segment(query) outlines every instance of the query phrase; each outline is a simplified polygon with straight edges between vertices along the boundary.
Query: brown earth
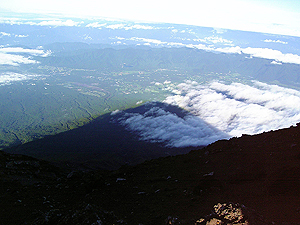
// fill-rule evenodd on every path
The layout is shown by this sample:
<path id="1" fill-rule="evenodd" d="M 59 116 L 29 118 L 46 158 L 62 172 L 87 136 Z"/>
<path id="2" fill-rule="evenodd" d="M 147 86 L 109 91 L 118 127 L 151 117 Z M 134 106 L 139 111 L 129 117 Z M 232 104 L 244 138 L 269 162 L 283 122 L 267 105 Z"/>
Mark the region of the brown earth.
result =
<path id="1" fill-rule="evenodd" d="M 300 224 L 300 125 L 297 126 L 252 136 L 244 135 L 239 138 L 218 141 L 202 149 L 193 151 L 185 155 L 173 156 L 151 160 L 136 166 L 124 166 L 115 171 L 68 171 L 64 169 L 55 167 L 49 163 L 25 156 L 11 155 L 4 153 L 0 153 L 0 175 L 1 179 L 0 198 L 0 224 L 158 224 L 194 224 L 202 218 L 212 213 L 212 207 L 219 203 L 227 203 L 231 202 L 246 206 L 255 215 L 259 215 L 259 220 L 253 220 L 248 224 Z"/>

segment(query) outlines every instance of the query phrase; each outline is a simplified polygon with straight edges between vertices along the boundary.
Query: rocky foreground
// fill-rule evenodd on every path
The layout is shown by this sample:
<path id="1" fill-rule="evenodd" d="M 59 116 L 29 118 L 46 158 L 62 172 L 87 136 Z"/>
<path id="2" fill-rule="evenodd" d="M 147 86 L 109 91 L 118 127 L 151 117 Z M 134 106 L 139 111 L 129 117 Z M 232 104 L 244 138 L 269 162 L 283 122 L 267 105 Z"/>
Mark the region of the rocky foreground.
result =
<path id="1" fill-rule="evenodd" d="M 25 156 L 0 152 L 0 224 L 158 224 L 286 224 L 300 224 L 300 125 L 297 126 L 252 136 L 246 135 L 228 140 L 218 141 L 202 149 L 194 151 L 184 155 L 174 156 L 147 161 L 136 166 L 124 166 L 114 171 L 103 171 L 99 170 L 91 171 L 77 170 L 70 167 L 58 167 L 48 162 Z"/>

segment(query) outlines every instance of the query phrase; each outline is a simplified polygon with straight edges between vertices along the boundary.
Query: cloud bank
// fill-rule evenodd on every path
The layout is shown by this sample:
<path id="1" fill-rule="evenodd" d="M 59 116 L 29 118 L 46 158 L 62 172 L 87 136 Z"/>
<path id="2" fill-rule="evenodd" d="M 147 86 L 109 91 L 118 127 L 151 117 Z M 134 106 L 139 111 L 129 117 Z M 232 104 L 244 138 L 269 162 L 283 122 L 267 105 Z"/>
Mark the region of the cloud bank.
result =
<path id="1" fill-rule="evenodd" d="M 115 30 L 116 29 L 124 29 L 126 30 L 139 29 L 148 30 L 157 29 L 159 28 L 147 25 L 133 24 L 135 25 L 125 24 L 118 24 L 106 25 L 105 23 L 105 26 L 106 28 Z"/>
<path id="2" fill-rule="evenodd" d="M 107 26 L 107 23 L 103 23 L 93 22 L 95 23 L 90 23 L 86 25 L 86 27 L 97 28 L 101 29 L 103 27 Z"/>
<path id="3" fill-rule="evenodd" d="M 40 63 L 37 61 L 30 58 L 32 57 L 28 57 L 21 55 L 17 55 L 17 53 L 22 54 L 27 54 L 35 56 L 39 56 L 46 57 L 50 55 L 52 53 L 49 51 L 45 51 L 41 49 L 26 49 L 19 47 L 6 47 L 4 48 L 0 48 L 0 65 L 8 65 L 17 66 L 20 64 L 29 64 Z"/>
<path id="4" fill-rule="evenodd" d="M 264 42 L 271 43 L 277 43 L 284 44 L 288 44 L 288 42 L 286 42 L 279 40 L 265 39 Z"/>
<path id="5" fill-rule="evenodd" d="M 216 81 L 205 85 L 201 85 L 196 82 L 188 81 L 179 85 L 174 93 L 179 93 L 166 98 L 165 103 L 178 106 L 189 112 L 184 116 L 179 116 L 176 114 L 159 107 L 154 106 L 144 113 L 127 113 L 120 118 L 119 122 L 130 130 L 138 133 L 141 140 L 163 142 L 169 146 L 178 147 L 197 146 L 206 145 L 220 139 L 224 139 L 245 134 L 255 134 L 263 132 L 292 126 L 300 121 L 300 92 L 295 90 L 267 84 L 255 81 L 250 85 L 238 83 L 226 84 Z"/>
<path id="6" fill-rule="evenodd" d="M 18 66 L 20 64 L 27 64 L 38 63 L 37 61 L 20 55 L 16 55 L 3 53 L 0 52 L 0 65 L 7 65 Z"/>
<path id="7" fill-rule="evenodd" d="M 202 39 L 193 39 L 194 41 L 207 43 L 208 44 L 221 44 L 219 43 L 226 45 L 232 45 L 233 43 L 233 41 L 225 39 L 221 37 L 215 36 L 208 36 L 210 37 L 206 37 Z"/>
<path id="8" fill-rule="evenodd" d="M 65 21 L 59 20 L 51 20 L 43 21 L 38 23 L 30 22 L 31 25 L 48 26 L 67 26 L 71 27 L 74 26 L 78 26 L 82 23 L 80 22 L 76 22 L 72 20 L 69 19 Z"/>
<path id="9" fill-rule="evenodd" d="M 0 32 L 1 37 L 5 36 L 9 36 L 10 38 L 11 34 L 4 32 Z"/>
<path id="10" fill-rule="evenodd" d="M 250 54 L 252 56 L 256 57 L 269 59 L 273 59 L 280 62 L 287 63 L 291 63 L 300 64 L 300 56 L 298 55 L 289 53 L 285 54 L 279 51 L 280 50 L 276 50 L 265 48 L 255 48 L 247 47 L 249 48 L 242 49 L 242 52 L 246 54 Z"/>
<path id="11" fill-rule="evenodd" d="M 231 136 L 240 136 L 243 134 L 255 134 L 276 129 L 287 127 L 294 125 L 300 121 L 300 92 L 295 90 L 281 87 L 274 85 L 270 85 L 255 81 L 252 86 L 239 83 L 225 84 L 218 82 L 213 82 L 207 85 L 200 85 L 195 82 L 188 82 L 178 85 L 180 95 L 169 96 L 165 101 L 170 104 L 175 104 L 185 109 L 215 127 Z"/>
<path id="12" fill-rule="evenodd" d="M 0 86 L 5 85 L 7 85 L 11 83 L 11 82 L 20 81 L 28 80 L 33 78 L 37 76 L 35 75 L 31 75 L 23 74 L 8 72 L 6 73 L 0 74 Z"/>
<path id="13" fill-rule="evenodd" d="M 200 146 L 207 145 L 219 139 L 229 138 L 227 137 L 229 136 L 211 126 L 199 118 L 195 116 L 191 115 L 187 115 L 184 117 L 180 117 L 174 113 L 169 112 L 162 108 L 154 106 L 143 114 L 137 113 L 125 113 L 119 121 L 122 125 L 126 126 L 129 130 L 133 131 L 138 132 L 140 139 L 143 140 L 153 142 L 164 142 L 167 146 L 174 147 Z"/>
<path id="14" fill-rule="evenodd" d="M 300 56 L 295 54 L 287 53 L 285 54 L 278 50 L 271 49 L 267 48 L 254 48 L 252 47 L 242 48 L 238 46 L 228 47 L 219 48 L 211 47 L 201 44 L 195 45 L 191 45 L 191 44 L 186 47 L 191 47 L 200 49 L 208 51 L 212 51 L 225 53 L 229 53 L 240 54 L 242 53 L 250 55 L 251 57 L 255 57 L 268 59 L 272 59 L 282 63 L 289 63 L 300 64 Z"/>
<path id="15" fill-rule="evenodd" d="M 137 37 L 133 37 L 129 39 L 129 40 L 141 42 L 149 43 L 157 45 L 160 45 L 167 44 L 167 42 L 165 42 L 155 39 L 141 38 Z"/>
<path id="16" fill-rule="evenodd" d="M 273 64 L 290 63 L 296 64 L 300 64 L 300 56 L 296 54 L 288 53 L 283 53 L 278 50 L 267 48 L 256 48 L 252 47 L 242 48 L 233 44 L 233 41 L 222 38 L 223 37 L 212 35 L 214 36 L 210 36 L 203 38 L 193 39 L 193 43 L 169 42 L 163 41 L 156 39 L 150 39 L 137 37 L 125 38 L 121 38 L 124 40 L 129 40 L 133 41 L 142 42 L 146 45 L 166 46 L 195 48 L 207 51 L 226 53 L 233 54 L 246 54 L 252 56 L 250 57 L 255 57 L 268 59 L 275 60 L 269 63 Z M 265 39 L 264 42 L 268 42 L 284 44 L 288 44 L 289 43 L 278 40 Z M 111 25 L 118 29 L 123 28 L 123 24 Z M 223 47 L 216 47 L 216 45 L 221 46 Z M 185 38 L 181 40 L 186 40 Z"/>
<path id="17" fill-rule="evenodd" d="M 24 53 L 36 56 L 40 56 L 44 57 L 49 56 L 51 52 L 50 51 L 46 51 L 46 53 L 44 50 L 40 49 L 26 49 L 19 47 L 6 47 L 4 48 L 0 48 L 0 52 L 3 53 Z"/>
<path id="18" fill-rule="evenodd" d="M 142 43 L 145 45 L 165 46 L 178 47 L 182 47 L 195 48 L 203 50 L 221 53 L 238 54 L 246 54 L 252 57 L 262 58 L 274 60 L 275 61 L 270 62 L 271 64 L 290 63 L 296 64 L 300 64 L 300 56 L 296 54 L 288 53 L 283 53 L 278 50 L 267 48 L 256 48 L 252 47 L 242 48 L 233 44 L 233 41 L 225 39 L 221 37 L 215 36 L 211 36 L 201 39 L 193 39 L 193 43 L 169 42 L 156 39 L 143 38 L 137 37 L 126 38 L 122 37 L 116 37 L 111 39 L 126 40 L 133 41 Z M 278 40 L 266 40 L 263 42 L 271 42 L 285 44 L 289 43 Z M 116 25 L 111 25 L 115 27 L 114 29 L 119 29 L 124 26 L 121 23 Z M 216 45 L 220 46 L 222 47 L 216 47 Z"/>

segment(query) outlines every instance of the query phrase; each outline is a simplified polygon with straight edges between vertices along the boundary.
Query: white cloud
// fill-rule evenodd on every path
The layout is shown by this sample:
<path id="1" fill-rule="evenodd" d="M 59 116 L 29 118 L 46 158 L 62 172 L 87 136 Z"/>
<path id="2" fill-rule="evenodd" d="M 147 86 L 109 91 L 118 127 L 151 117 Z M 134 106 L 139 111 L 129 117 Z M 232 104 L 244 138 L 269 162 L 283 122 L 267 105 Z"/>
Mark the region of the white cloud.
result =
<path id="1" fill-rule="evenodd" d="M 144 29 L 146 30 L 157 29 L 159 28 L 147 25 L 143 25 L 137 24 L 133 25 L 125 24 L 114 24 L 112 25 L 107 25 L 106 28 L 113 29 L 123 29 L 127 30 L 138 29 Z"/>
<path id="2" fill-rule="evenodd" d="M 191 44 L 187 44 L 186 47 L 191 48 L 195 48 L 207 51 L 214 51 L 215 49 L 215 48 L 207 46 L 203 44 L 196 44 L 198 45 Z"/>
<path id="3" fill-rule="evenodd" d="M 206 37 L 202 39 L 194 39 L 194 41 L 201 42 L 205 43 L 210 44 L 210 43 L 217 44 L 232 45 L 233 41 L 225 39 L 221 37 L 215 36 L 208 36 L 210 37 Z"/>
<path id="4" fill-rule="evenodd" d="M 121 124 L 125 126 L 129 129 L 139 133 L 140 139 L 142 140 L 154 142 L 165 142 L 167 146 L 178 147 L 197 146 L 206 145 L 215 141 L 219 139 L 228 138 L 228 136 L 214 128 L 200 119 L 192 115 L 188 115 L 182 118 L 173 113 L 167 111 L 162 108 L 154 106 L 149 110 L 143 114 L 135 113 L 127 113 L 119 120 Z"/>
<path id="5" fill-rule="evenodd" d="M 4 48 L 0 48 L 0 65 L 8 65 L 17 66 L 20 64 L 29 64 L 40 63 L 37 61 L 30 58 L 32 57 L 26 57 L 22 55 L 17 55 L 17 53 L 22 54 L 27 54 L 37 56 L 47 57 L 52 53 L 49 51 L 45 51 L 41 49 L 26 49 L 19 47 L 2 47 Z M 14 54 L 9 54 L 9 53 L 13 53 Z"/>
<path id="6" fill-rule="evenodd" d="M 125 38 L 121 37 L 117 37 L 116 35 L 115 39 L 121 40 L 125 40 Z"/>
<path id="7" fill-rule="evenodd" d="M 24 38 L 28 37 L 30 35 L 15 35 L 15 37 Z"/>
<path id="8" fill-rule="evenodd" d="M 227 32 L 227 30 L 226 29 L 218 28 L 214 28 L 214 32 L 218 34 L 222 34 Z"/>
<path id="9" fill-rule="evenodd" d="M 4 48 L 0 48 L 0 52 L 3 53 L 25 53 L 37 56 L 41 56 L 45 57 L 50 55 L 51 53 L 50 51 L 46 51 L 46 53 L 44 50 L 40 49 L 26 49 L 19 47 L 6 47 Z"/>
<path id="10" fill-rule="evenodd" d="M 5 36 L 11 36 L 11 34 L 4 32 L 0 32 L 0 33 L 2 37 Z"/>
<path id="11" fill-rule="evenodd" d="M 250 57 L 255 57 L 275 60 L 270 63 L 272 64 L 289 63 L 300 64 L 300 56 L 295 54 L 287 53 L 282 53 L 281 51 L 267 48 L 254 48 L 252 47 L 242 48 L 238 46 L 233 46 L 232 41 L 214 36 L 210 36 L 212 37 L 207 37 L 203 39 L 194 39 L 194 41 L 202 41 L 206 43 L 210 43 L 210 45 L 202 44 L 185 44 L 178 42 L 167 42 L 155 39 L 143 38 L 137 37 L 133 37 L 125 40 L 128 40 L 140 42 L 144 42 L 145 45 L 149 45 L 153 44 L 157 45 L 168 46 L 182 47 L 184 46 L 190 48 L 195 48 L 207 51 L 227 53 L 236 54 L 242 54 L 242 53 L 250 55 Z M 218 44 L 221 43 L 225 45 L 230 45 L 230 47 L 214 47 L 214 44 Z M 116 37 L 116 39 L 121 39 L 120 37 Z M 126 38 L 122 38 L 123 41 Z M 280 42 L 278 40 L 274 42 Z"/>
<path id="12" fill-rule="evenodd" d="M 118 109 L 117 109 L 111 112 L 111 114 L 112 116 L 118 114 L 122 112 L 123 111 L 121 111 Z"/>
<path id="13" fill-rule="evenodd" d="M 167 42 L 155 39 L 146 38 L 134 37 L 129 38 L 117 37 L 117 36 L 113 38 L 109 38 L 112 39 L 124 40 L 131 41 L 144 42 L 143 45 L 146 45 L 151 46 L 151 44 L 153 44 L 157 46 L 161 45 L 162 46 L 180 47 L 188 47 L 187 45 L 182 43 L 176 42 Z M 138 45 L 141 43 L 137 44 Z M 193 45 L 192 47 L 194 47 Z"/>
<path id="14" fill-rule="evenodd" d="M 238 46 L 234 46 L 236 47 L 232 47 L 218 48 L 214 49 L 214 51 L 225 53 L 231 53 L 240 54 L 242 53 L 242 49 Z"/>
<path id="15" fill-rule="evenodd" d="M 247 47 L 249 48 L 242 49 L 242 52 L 246 54 L 249 54 L 255 57 L 270 59 L 272 59 L 285 63 L 291 63 L 300 64 L 300 56 L 295 54 L 291 54 L 291 53 L 284 54 L 278 50 L 276 50 L 265 48 L 255 48 Z"/>
<path id="16" fill-rule="evenodd" d="M 278 65 L 282 65 L 282 63 L 280 62 L 278 62 L 274 60 L 274 61 L 271 62 L 271 64 Z"/>
<path id="17" fill-rule="evenodd" d="M 14 25 L 19 25 L 23 23 L 21 22 L 20 22 L 18 18 L 10 18 L 0 17 L 0 23 Z"/>
<path id="18" fill-rule="evenodd" d="M 292 89 L 283 88 L 275 85 L 269 85 L 254 81 L 253 86 L 237 83 L 233 83 L 229 85 L 223 84 L 219 82 L 213 82 L 207 85 L 200 85 L 190 82 L 178 85 L 181 95 L 170 96 L 165 101 L 170 104 L 175 104 L 187 110 L 196 115 L 208 123 L 226 133 L 232 136 L 239 136 L 244 133 L 250 134 L 254 134 L 290 126 L 300 121 L 300 92 Z"/>
<path id="19" fill-rule="evenodd" d="M 65 21 L 57 20 L 53 20 L 43 21 L 36 24 L 33 25 L 48 26 L 77 26 L 81 23 L 80 22 L 76 22 L 69 19 Z"/>
<path id="20" fill-rule="evenodd" d="M 31 59 L 20 55 L 16 55 L 3 53 L 0 52 L 0 65 L 8 65 L 17 66 L 21 63 L 22 64 L 26 64 L 39 63 L 36 61 Z"/>
<path id="21" fill-rule="evenodd" d="M 38 22 L 30 21 L 29 20 L 17 18 L 0 18 L 0 23 L 4 23 L 14 25 L 18 25 L 25 24 L 29 25 L 48 26 L 78 26 L 84 22 L 76 22 L 70 19 L 65 20 L 65 21 L 58 19 L 37 19 L 42 22 Z"/>
<path id="22" fill-rule="evenodd" d="M 35 75 L 30 75 L 14 73 L 3 73 L 5 74 L 0 74 L 0 85 L 6 85 L 12 83 L 10 82 L 21 81 L 31 79 L 37 76 Z"/>
<path id="23" fill-rule="evenodd" d="M 102 24 L 104 23 L 100 24 L 97 22 L 93 22 L 95 23 L 91 23 L 87 25 L 86 26 L 86 27 L 101 28 L 106 26 L 107 24 L 106 23 Z"/>
<path id="24" fill-rule="evenodd" d="M 193 41 L 207 43 L 205 44 L 200 43 L 198 44 L 186 44 L 178 42 L 168 42 L 155 39 L 136 37 L 127 38 L 119 37 L 111 38 L 113 39 L 134 41 L 139 42 L 143 42 L 144 45 L 156 45 L 178 47 L 182 47 L 195 48 L 208 51 L 237 54 L 242 54 L 240 53 L 248 54 L 252 57 L 256 57 L 275 60 L 270 64 L 291 63 L 300 64 L 300 56 L 295 54 L 287 53 L 282 53 L 281 51 L 267 48 L 254 48 L 252 47 L 242 48 L 238 46 L 234 46 L 232 41 L 223 38 L 218 36 L 212 36 L 201 39 L 193 39 Z M 107 28 L 116 29 L 127 29 L 125 30 L 136 28 L 147 29 L 151 29 L 151 26 L 133 25 L 134 26 L 123 24 L 115 24 L 106 26 Z M 274 40 L 266 39 L 265 42 L 273 42 L 285 44 L 285 42 L 278 40 Z M 215 47 L 216 44 L 221 44 L 229 47 Z M 97 23 L 93 23 L 93 26 L 97 27 L 103 26 L 103 24 L 99 25 Z M 171 26 L 169 29 L 175 30 Z"/>
<path id="25" fill-rule="evenodd" d="M 124 24 L 112 24 L 114 25 L 110 25 L 106 26 L 106 28 L 113 29 L 122 29 L 127 26 Z"/>
<path id="26" fill-rule="evenodd" d="M 211 46 L 207 46 L 203 44 L 193 45 L 194 44 L 189 44 L 185 47 L 195 48 L 204 50 L 208 51 L 212 51 L 226 53 L 233 53 L 242 54 L 240 53 L 248 54 L 252 57 L 255 57 L 268 59 L 272 59 L 279 63 L 289 63 L 300 64 L 300 56 L 295 54 L 287 53 L 285 54 L 278 50 L 271 49 L 267 48 L 251 48 L 253 47 L 242 48 L 238 46 L 231 47 L 217 48 Z"/>
<path id="27" fill-rule="evenodd" d="M 144 113 L 123 113 L 119 118 L 119 122 L 130 130 L 136 132 L 139 136 L 141 140 L 156 142 L 164 142 L 169 146 L 178 147 L 197 146 L 206 145 L 220 139 L 225 139 L 234 136 L 240 136 L 243 134 L 255 134 L 267 131 L 293 126 L 300 121 L 300 92 L 296 90 L 285 88 L 275 85 L 270 85 L 256 81 L 249 85 L 238 83 L 226 84 L 215 81 L 205 85 L 201 85 L 194 81 L 188 81 L 177 86 L 177 94 L 166 98 L 165 103 L 178 106 L 186 110 L 186 113 L 181 112 L 173 113 L 169 111 L 164 107 L 151 103 L 147 105 Z"/>
<path id="28" fill-rule="evenodd" d="M 153 39 L 141 38 L 135 37 L 133 37 L 128 40 L 130 40 L 144 42 L 151 44 L 150 43 L 158 45 L 167 44 L 167 42 L 164 42 L 159 40 Z"/>
<path id="29" fill-rule="evenodd" d="M 166 45 L 170 46 L 175 47 L 173 46 L 178 47 L 182 47 L 187 46 L 185 44 L 176 42 L 171 42 Z"/>
<path id="30" fill-rule="evenodd" d="M 146 25 L 141 25 L 137 24 L 132 26 L 131 25 L 130 29 L 144 29 L 146 30 L 159 29 L 152 26 Z"/>
<path id="31" fill-rule="evenodd" d="M 288 44 L 288 42 L 280 41 L 282 40 L 275 40 L 267 39 L 263 41 L 268 43 L 272 42 L 270 43 L 275 43 Z"/>

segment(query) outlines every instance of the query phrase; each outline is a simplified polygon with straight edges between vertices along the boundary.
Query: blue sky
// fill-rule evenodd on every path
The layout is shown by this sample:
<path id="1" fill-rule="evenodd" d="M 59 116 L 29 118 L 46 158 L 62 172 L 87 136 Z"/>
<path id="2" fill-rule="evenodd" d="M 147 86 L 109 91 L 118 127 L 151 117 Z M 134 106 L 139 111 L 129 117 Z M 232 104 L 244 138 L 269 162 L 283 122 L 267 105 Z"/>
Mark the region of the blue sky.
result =
<path id="1" fill-rule="evenodd" d="M 145 1 L 137 0 L 102 0 L 98 1 L 92 0 L 28 0 L 0 0 L 0 10 L 16 12 L 39 13 L 55 13 L 62 14 L 66 16 L 89 17 L 100 17 L 124 19 L 142 22 L 162 22 L 186 24 L 221 28 L 242 30 L 300 36 L 300 1 L 296 0 L 229 0 L 212 0 L 208 1 L 198 0 L 199 1 L 191 0 L 180 1 L 158 0 Z"/>

